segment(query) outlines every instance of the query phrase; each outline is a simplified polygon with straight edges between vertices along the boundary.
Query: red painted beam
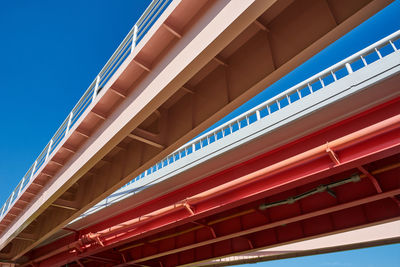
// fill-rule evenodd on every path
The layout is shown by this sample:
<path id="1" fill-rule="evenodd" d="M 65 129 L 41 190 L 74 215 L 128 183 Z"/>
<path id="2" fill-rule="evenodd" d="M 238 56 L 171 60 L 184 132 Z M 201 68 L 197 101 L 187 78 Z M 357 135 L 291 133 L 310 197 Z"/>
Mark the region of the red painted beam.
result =
<path id="1" fill-rule="evenodd" d="M 168 255 L 175 254 L 192 249 L 197 248 L 224 241 L 233 239 L 239 237 L 261 232 L 266 230 L 289 225 L 301 221 L 326 215 L 345 210 L 349 210 L 352 208 L 373 202 L 388 198 L 400 194 L 400 189 L 396 189 L 388 192 L 378 194 L 347 203 L 340 204 L 335 206 L 324 209 L 277 221 L 242 231 L 239 231 L 232 234 L 226 235 L 200 242 L 178 248 L 149 256 L 130 261 L 117 266 L 129 266 L 129 264 L 134 264 L 148 261 L 157 258 L 163 257 Z M 391 210 L 397 217 L 400 216 L 400 210 L 394 211 L 391 207 Z M 345 215 L 347 220 L 352 220 L 351 216 Z M 251 249 L 247 244 L 245 251 Z M 236 252 L 231 250 L 228 254 Z M 296 238 L 304 238 L 304 236 L 300 236 Z"/>
<path id="2" fill-rule="evenodd" d="M 271 161 L 271 153 L 221 173 L 205 179 L 200 183 L 184 188 L 166 196 L 153 209 L 160 209 L 162 204 L 174 203 L 178 200 L 178 205 L 174 207 L 168 207 L 156 212 L 152 220 L 147 219 L 141 221 L 136 219 L 136 228 L 114 231 L 115 227 L 109 234 L 109 229 L 101 233 L 105 247 L 90 242 L 85 246 L 86 251 L 78 255 L 61 253 L 55 257 L 62 261 L 77 259 L 106 250 L 110 248 L 184 224 L 190 221 L 201 219 L 247 203 L 292 189 L 350 169 L 378 159 L 399 153 L 400 133 L 397 100 L 373 110 L 375 116 L 370 116 L 372 111 L 356 117 L 339 127 L 333 128 L 305 141 L 311 143 L 330 136 L 338 136 L 344 140 L 343 133 L 352 132 L 358 139 L 356 143 L 346 143 L 347 147 L 342 147 L 346 142 L 331 142 L 329 148 L 335 150 L 335 154 L 340 164 L 333 162 L 330 155 L 326 150 L 326 146 L 316 148 L 309 144 L 310 149 L 304 153 L 310 157 L 306 159 L 296 156 L 292 157 L 286 167 L 282 169 L 282 159 L 278 158 L 277 169 L 278 173 L 265 173 L 268 175 L 260 175 L 251 183 L 242 183 L 238 186 L 232 186 L 229 191 L 215 191 L 206 187 L 204 181 L 208 182 L 212 179 L 226 185 L 226 181 L 236 178 L 264 168 L 268 168 Z M 82 231 L 83 233 L 98 229 L 105 229 L 101 226 L 117 225 L 115 217 L 98 225 Z M 179 200 L 189 198 L 192 202 L 190 210 L 185 207 L 185 202 L 179 202 Z M 295 154 L 299 152 L 299 145 L 285 148 Z M 135 209 L 130 216 L 135 216 L 139 209 Z M 207 197 L 200 191 L 209 191 Z M 209 184 L 209 188 L 213 188 L 216 182 Z M 375 122 L 386 119 L 379 124 Z M 125 219 L 121 215 L 118 220 Z M 304 160 L 299 165 L 299 159 Z M 39 249 L 36 255 L 40 255 Z M 42 266 L 46 266 L 45 261 Z"/>
<path id="3" fill-rule="evenodd" d="M 139 245 L 140 249 L 133 247 L 130 252 L 122 247 L 121 252 L 130 253 L 123 258 L 132 258 L 137 260 L 130 260 L 125 264 L 138 264 L 142 263 L 146 266 L 158 266 L 158 262 L 163 262 L 163 266 L 171 266 L 204 259 L 200 257 L 184 257 L 188 254 L 192 255 L 197 254 L 201 251 L 214 251 L 205 258 L 209 258 L 242 251 L 246 251 L 253 248 L 261 248 L 267 245 L 277 244 L 291 240 L 329 233 L 356 226 L 364 225 L 400 216 L 400 208 L 389 198 L 400 194 L 400 183 L 392 185 L 393 189 L 380 193 L 376 193 L 368 178 L 359 182 L 347 184 L 337 188 L 337 193 L 340 198 L 336 200 L 327 194 L 319 194 L 307 201 L 303 200 L 298 205 L 294 204 L 283 207 L 276 207 L 265 213 L 260 213 L 254 207 L 250 212 L 240 211 L 238 216 L 230 216 L 212 221 L 208 218 L 205 224 L 198 224 L 203 227 L 192 227 L 191 231 L 182 231 L 178 234 L 179 240 L 174 237 L 160 238 L 156 236 L 145 243 Z M 387 189 L 388 182 L 394 175 L 398 176 L 400 172 L 400 164 L 392 164 L 393 172 L 386 171 L 378 176 L 384 188 Z M 220 247 L 226 247 L 229 242 L 236 243 L 227 253 Z M 176 244 L 165 252 L 166 244 Z M 188 245 L 179 245 L 184 243 L 192 238 L 192 243 Z M 179 255 L 179 261 L 172 255 Z M 214 234 L 207 229 L 212 227 Z M 286 234 L 294 231 L 295 235 Z M 311 202 L 313 210 L 309 211 Z M 48 264 L 43 266 L 51 266 L 51 260 Z M 362 198 L 366 193 L 371 195 Z M 205 249 L 205 247 L 213 247 L 213 249 Z M 84 257 L 84 253 L 76 256 Z M 289 213 L 283 211 L 289 209 Z M 188 251 L 196 251 L 189 254 Z M 254 227 L 254 223 L 259 225 Z"/>

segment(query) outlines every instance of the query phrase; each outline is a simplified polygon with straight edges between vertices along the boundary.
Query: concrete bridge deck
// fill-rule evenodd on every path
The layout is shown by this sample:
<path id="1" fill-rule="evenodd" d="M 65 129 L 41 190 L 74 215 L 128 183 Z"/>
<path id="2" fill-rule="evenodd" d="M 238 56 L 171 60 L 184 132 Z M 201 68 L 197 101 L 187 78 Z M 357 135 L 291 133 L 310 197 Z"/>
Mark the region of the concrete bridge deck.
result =
<path id="1" fill-rule="evenodd" d="M 399 113 L 398 106 L 400 94 L 398 88 L 400 65 L 400 55 L 396 47 L 399 43 L 399 31 L 355 54 L 234 119 L 199 137 L 185 145 L 100 203 L 84 216 L 68 226 L 69 232 L 72 228 L 82 234 L 99 234 L 103 247 L 96 246 L 96 242 L 90 243 L 84 252 L 68 256 L 65 251 L 54 250 L 54 247 L 66 248 L 63 242 L 67 242 L 75 235 L 68 235 L 65 229 L 46 242 L 54 242 L 36 250 L 31 256 L 44 266 L 62 262 L 91 259 L 92 255 L 99 258 L 115 260 L 107 250 L 119 250 L 127 260 L 135 249 L 136 245 L 140 246 L 140 240 L 148 236 L 147 232 L 139 232 L 133 236 L 130 232 L 151 218 L 149 232 L 161 231 L 154 240 L 167 239 L 170 235 L 167 229 L 176 229 L 187 220 L 198 225 L 206 225 L 197 219 L 202 213 L 199 206 L 208 199 L 218 199 L 218 196 L 229 194 L 247 185 L 246 173 L 262 172 L 261 165 L 267 168 L 288 160 L 289 146 L 297 146 L 292 155 L 298 155 L 299 152 L 318 145 L 324 147 L 321 157 L 329 160 L 323 163 L 329 171 L 316 180 L 321 184 L 335 172 L 337 177 L 345 177 L 358 172 L 364 178 L 371 166 L 381 165 L 393 172 L 399 169 L 398 155 L 399 149 L 397 137 L 388 140 L 392 145 L 382 146 L 365 154 L 359 151 L 354 154 L 345 151 L 332 140 L 337 136 L 373 128 L 389 120 L 386 131 L 382 128 L 375 133 L 385 140 L 379 132 L 384 131 L 393 135 L 399 125 L 396 119 Z M 206 209 L 207 219 L 218 217 L 217 221 L 229 220 L 230 214 L 235 214 L 244 200 L 236 198 L 234 202 L 224 206 L 226 199 L 212 200 L 217 207 Z M 178 219 L 173 214 L 184 207 L 180 201 L 174 204 L 174 208 L 168 209 L 161 203 L 153 201 L 163 199 L 172 193 L 174 200 L 181 199 L 186 200 L 192 213 L 182 213 Z M 374 221 L 359 221 L 351 216 L 346 216 L 346 220 L 355 221 L 353 228 L 398 218 L 399 207 L 388 205 L 394 212 Z M 193 196 L 193 184 L 202 185 L 205 181 L 213 182 L 224 177 L 222 183 Z M 153 257 L 136 258 L 133 262 L 153 267 Z M 153 213 L 142 215 L 148 202 L 158 207 Z M 174 254 L 173 250 L 154 255 L 165 263 L 166 257 Z M 379 169 L 374 169 L 376 189 L 381 193 L 381 177 L 375 175 Z M 278 210 L 285 210 L 287 204 L 284 200 L 267 205 L 278 206 Z M 352 198 L 368 194 L 363 187 L 357 188 Z M 345 163 L 346 154 L 352 161 L 361 156 L 363 164 Z M 364 148 L 372 146 L 366 136 L 355 143 L 363 143 Z M 358 183 L 349 178 L 338 182 L 345 189 L 349 183 Z M 386 197 L 393 203 L 400 203 L 394 194 Z M 195 242 L 190 246 L 178 250 L 182 253 L 190 247 L 204 246 Z M 189 195 L 183 198 L 179 188 L 187 188 Z M 289 173 L 287 183 L 294 183 L 293 171 Z M 361 198 L 354 208 L 369 203 Z M 263 175 L 266 182 L 271 178 L 271 172 Z M 315 211 L 311 218 L 320 216 L 320 211 Z M 364 242 L 355 244 L 350 247 L 365 246 Z M 239 206 L 232 211 L 228 212 L 232 205 Z M 270 194 L 269 190 L 263 191 L 257 188 L 261 193 Z M 293 160 L 294 167 L 299 164 L 299 160 Z M 174 230 L 184 236 L 186 231 Z M 378 240 L 367 244 L 387 242 Z M 392 176 L 384 178 L 397 181 Z M 219 238 L 218 228 L 213 228 Z M 53 249 L 51 253 L 46 253 L 49 247 Z M 220 208 L 229 210 L 221 213 Z M 319 202 L 316 197 L 313 206 Z M 234 236 L 243 234 L 232 232 Z M 310 175 L 302 170 L 303 175 Z M 329 231 L 322 234 L 333 234 Z M 134 216 L 142 214 L 138 219 Z M 318 180 L 324 176 L 325 180 Z M 280 193 L 285 195 L 294 193 Z M 162 223 L 156 224 L 159 219 Z M 361 140 L 367 138 L 367 142 Z"/>
<path id="2" fill-rule="evenodd" d="M 341 2 L 327 1 L 203 1 L 175 0 L 171 1 L 154 1 L 148 11 L 136 24 L 113 56 L 89 87 L 82 98 L 21 181 L 1 210 L 0 233 L 1 259 L 26 261 L 23 256 L 97 203 L 164 158 L 240 105 L 382 8 L 390 2 L 382 0 Z"/>

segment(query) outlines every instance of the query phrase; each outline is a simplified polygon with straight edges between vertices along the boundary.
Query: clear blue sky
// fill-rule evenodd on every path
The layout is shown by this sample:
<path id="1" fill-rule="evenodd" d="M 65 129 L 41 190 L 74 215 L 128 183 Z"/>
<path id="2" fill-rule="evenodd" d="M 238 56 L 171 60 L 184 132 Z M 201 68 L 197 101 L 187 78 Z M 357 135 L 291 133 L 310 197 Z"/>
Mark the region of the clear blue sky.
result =
<path id="1" fill-rule="evenodd" d="M 317 267 L 400 267 L 400 245 L 395 244 L 393 245 L 388 245 L 384 246 L 339 252 L 318 255 L 295 258 L 250 264 L 240 265 L 243 267 Z"/>
<path id="2" fill-rule="evenodd" d="M 14 188 L 91 82 L 136 21 L 151 0 L 85 0 L 54 1 L 50 0 L 22 0 L 14 1 L 0 0 L 0 102 L 1 125 L 0 138 L 0 205 L 4 202 Z M 226 119 L 235 116 L 247 109 L 303 80 L 400 28 L 400 1 L 396 1 L 382 11 L 336 42 L 250 101 Z M 260 266 L 400 266 L 400 245 L 392 245 L 355 251 L 307 257 L 294 260 L 284 260 L 258 264 Z M 380 260 L 386 261 L 383 265 Z"/>

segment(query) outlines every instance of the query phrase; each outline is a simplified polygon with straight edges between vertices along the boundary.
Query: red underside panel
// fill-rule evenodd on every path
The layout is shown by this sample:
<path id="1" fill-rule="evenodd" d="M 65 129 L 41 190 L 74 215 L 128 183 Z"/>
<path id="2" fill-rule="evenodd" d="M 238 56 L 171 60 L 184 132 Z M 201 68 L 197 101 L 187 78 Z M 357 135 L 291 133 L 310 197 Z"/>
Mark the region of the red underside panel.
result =
<path id="1" fill-rule="evenodd" d="M 400 213 L 400 124 L 398 119 L 400 99 L 392 101 L 297 141 L 190 185 L 124 213 L 82 230 L 78 234 L 67 237 L 31 252 L 29 256 L 40 266 L 55 266 L 68 263 L 73 266 L 176 266 L 280 244 L 286 242 L 323 235 L 387 220 L 399 219 Z M 384 130 L 374 132 L 340 147 L 331 148 L 328 144 L 345 136 L 352 136 L 361 131 L 384 121 L 394 121 L 392 125 Z M 270 172 L 254 175 L 257 171 L 265 169 L 296 156 L 305 154 L 322 145 L 327 145 L 325 153 L 297 161 L 291 161 L 288 165 Z M 316 189 L 321 191 L 278 206 L 271 206 L 272 203 L 296 197 Z M 134 220 L 141 216 L 142 221 L 131 221 L 130 226 L 105 234 L 104 229 Z M 226 184 L 225 193 L 205 194 L 212 189 Z M 78 239 L 90 233 L 99 235 L 97 239 L 93 238 L 77 244 Z M 245 177 L 250 177 L 242 183 L 229 187 L 227 183 Z M 333 184 L 339 181 L 344 183 L 323 191 L 321 185 Z M 69 244 L 75 244 L 65 250 L 59 249 Z M 48 254 L 57 249 L 61 252 L 55 255 Z M 265 209 L 258 208 L 263 204 L 270 205 Z M 173 208 L 164 208 L 179 203 Z M 361 177 L 350 181 L 350 177 Z M 163 208 L 163 212 L 153 213 Z M 196 195 L 203 197 L 192 198 Z M 185 203 L 185 199 L 191 200 Z"/>

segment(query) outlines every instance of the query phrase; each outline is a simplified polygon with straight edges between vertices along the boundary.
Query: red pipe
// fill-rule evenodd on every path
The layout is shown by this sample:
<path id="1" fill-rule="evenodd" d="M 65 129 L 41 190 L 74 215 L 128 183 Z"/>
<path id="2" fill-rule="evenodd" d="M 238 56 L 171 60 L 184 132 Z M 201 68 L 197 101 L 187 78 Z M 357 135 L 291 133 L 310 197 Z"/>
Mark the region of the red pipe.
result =
<path id="1" fill-rule="evenodd" d="M 342 137 L 335 140 L 324 145 L 319 146 L 297 155 L 246 175 L 234 180 L 228 182 L 196 195 L 188 198 L 187 201 L 190 203 L 194 201 L 202 201 L 212 196 L 223 194 L 236 188 L 253 182 L 258 179 L 263 178 L 267 175 L 272 175 L 287 169 L 294 167 L 322 156 L 327 155 L 328 150 L 337 150 L 350 145 L 373 137 L 400 127 L 400 115 L 395 116 Z"/>
<path id="2" fill-rule="evenodd" d="M 171 211 L 176 211 L 177 209 L 184 208 L 186 204 L 195 205 L 196 202 L 200 202 L 212 197 L 226 193 L 238 187 L 251 183 L 268 175 L 272 175 L 285 170 L 315 159 L 319 157 L 327 155 L 327 149 L 336 150 L 373 137 L 400 127 L 400 114 L 393 117 L 337 139 L 327 144 L 319 146 L 297 155 L 246 175 L 193 196 L 175 204 L 131 220 L 125 222 L 116 226 L 97 232 L 102 235 L 103 238 L 112 235 L 116 235 L 129 230 L 138 226 L 142 223 L 151 219 L 154 219 L 156 215 L 163 215 L 167 214 Z"/>

